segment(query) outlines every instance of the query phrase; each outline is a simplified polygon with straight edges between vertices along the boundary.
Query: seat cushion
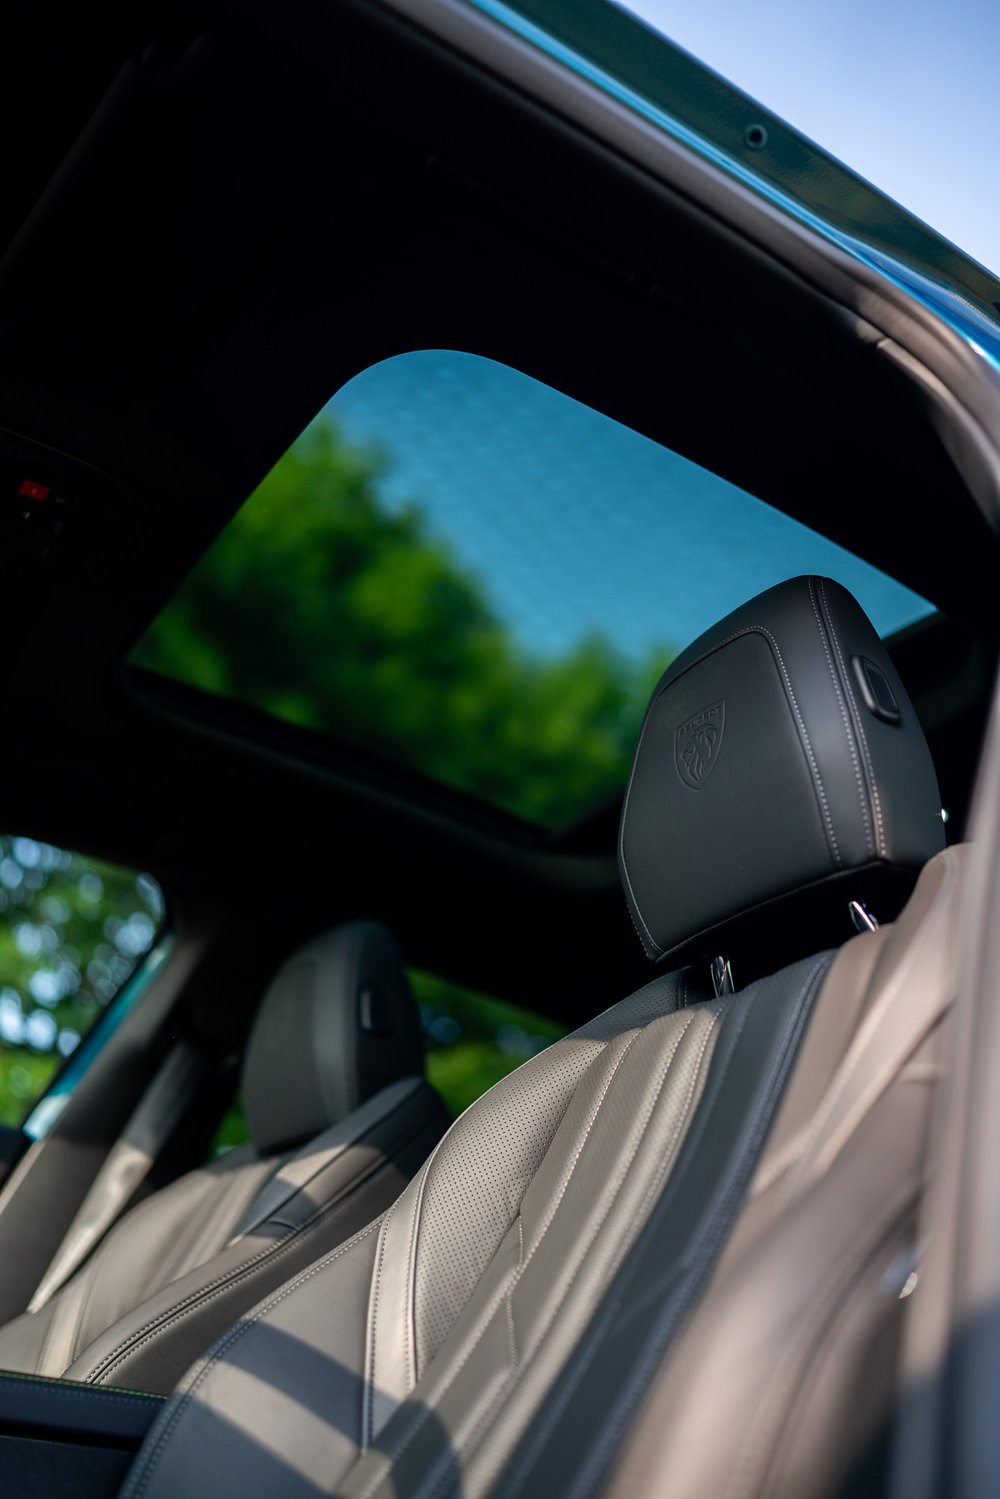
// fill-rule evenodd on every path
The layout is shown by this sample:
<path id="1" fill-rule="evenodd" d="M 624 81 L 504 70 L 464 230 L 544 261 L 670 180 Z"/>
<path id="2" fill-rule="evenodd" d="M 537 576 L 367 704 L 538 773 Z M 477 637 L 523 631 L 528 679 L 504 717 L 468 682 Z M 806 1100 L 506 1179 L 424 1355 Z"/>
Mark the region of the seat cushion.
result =
<path id="1" fill-rule="evenodd" d="M 195 1365 L 149 1437 L 126 1494 L 282 1495 L 285 1499 L 336 1493 L 429 1495 L 458 1480 L 465 1493 L 484 1493 L 500 1472 L 653 1213 L 672 1224 L 677 1315 L 709 1273 L 746 1184 L 831 956 L 821 955 L 722 1002 L 700 997 L 688 971 L 662 978 L 518 1069 L 469 1108 L 389 1212 L 256 1308 Z"/>
<path id="2" fill-rule="evenodd" d="M 413 1079 L 393 1084 L 295 1155 L 264 1162 L 228 1157 L 154 1195 L 123 1219 L 86 1265 L 40 1312 L 25 1314 L 0 1331 L 0 1367 L 168 1394 L 194 1359 L 216 1336 L 271 1289 L 353 1234 L 396 1197 L 427 1156 L 448 1123 L 442 1103 L 424 1081 Z"/>
<path id="3" fill-rule="evenodd" d="M 393 934 L 376 921 L 356 920 L 337 927 L 301 947 L 279 970 L 266 989 L 250 1035 L 243 1068 L 243 1087 L 252 1143 L 205 1168 L 191 1172 L 128 1212 L 74 1275 L 40 1306 L 0 1329 L 0 1368 L 167 1393 L 211 1339 L 271 1288 L 344 1239 L 394 1201 L 447 1125 L 444 1107 L 422 1078 L 423 1046 L 419 1014 Z"/>

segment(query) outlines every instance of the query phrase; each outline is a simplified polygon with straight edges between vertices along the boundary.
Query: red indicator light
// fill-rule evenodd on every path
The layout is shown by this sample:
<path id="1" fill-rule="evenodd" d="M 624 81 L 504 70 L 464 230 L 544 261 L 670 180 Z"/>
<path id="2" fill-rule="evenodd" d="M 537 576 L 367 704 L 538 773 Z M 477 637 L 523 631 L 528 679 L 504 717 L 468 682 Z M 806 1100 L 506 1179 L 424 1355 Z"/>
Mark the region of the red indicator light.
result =
<path id="1" fill-rule="evenodd" d="M 50 492 L 50 487 L 36 482 L 25 480 L 19 487 L 19 494 L 36 501 L 42 501 L 46 499 Z"/>

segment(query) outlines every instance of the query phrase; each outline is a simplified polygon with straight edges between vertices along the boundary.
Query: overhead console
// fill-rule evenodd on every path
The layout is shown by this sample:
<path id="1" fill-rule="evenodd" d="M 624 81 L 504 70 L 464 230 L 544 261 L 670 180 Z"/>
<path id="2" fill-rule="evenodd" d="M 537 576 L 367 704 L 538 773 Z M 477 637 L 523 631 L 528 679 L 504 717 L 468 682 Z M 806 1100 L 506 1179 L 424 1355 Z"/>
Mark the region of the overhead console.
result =
<path id="1" fill-rule="evenodd" d="M 101 581 L 113 567 L 122 565 L 128 557 L 135 524 L 124 492 L 111 480 L 93 468 L 50 453 L 40 447 L 6 435 L 0 438 L 0 576 L 12 581 L 58 581 L 83 586 Z"/>

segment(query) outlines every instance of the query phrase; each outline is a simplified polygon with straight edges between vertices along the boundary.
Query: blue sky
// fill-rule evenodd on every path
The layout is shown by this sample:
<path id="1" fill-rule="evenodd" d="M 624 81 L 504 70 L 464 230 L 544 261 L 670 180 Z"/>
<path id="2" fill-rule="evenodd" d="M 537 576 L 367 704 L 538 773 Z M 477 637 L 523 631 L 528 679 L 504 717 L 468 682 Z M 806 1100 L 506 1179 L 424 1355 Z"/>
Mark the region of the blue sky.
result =
<path id="1" fill-rule="evenodd" d="M 1000 83 L 1000 0 L 822 0 L 636 0 L 627 7 L 905 206 L 992 271 L 1000 274 L 1000 194 L 997 190 Z"/>
<path id="2" fill-rule="evenodd" d="M 360 376 L 336 396 L 331 409 L 349 439 L 380 445 L 390 463 L 382 488 L 390 506 L 416 499 L 459 560 L 482 580 L 495 606 L 527 647 L 544 652 L 566 651 L 587 631 L 600 631 L 632 655 L 659 643 L 684 644 L 743 599 L 785 576 L 807 570 L 831 573 L 855 591 L 883 634 L 920 615 L 922 602 L 849 555 L 702 470 L 570 400 L 490 362 L 432 351 L 385 363 Z M 996 190 L 996 110 L 1000 89 L 1000 0 L 954 0 L 947 6 L 922 0 L 738 0 L 635 0 L 630 9 L 779 115 L 992 269 L 1000 271 L 1000 194 Z"/>
<path id="3" fill-rule="evenodd" d="M 599 632 L 631 656 L 644 656 L 657 645 L 683 646 L 743 600 L 784 578 L 811 571 L 834 576 L 855 592 L 882 633 L 889 633 L 928 610 L 911 592 L 784 515 L 624 426 L 503 365 L 468 354 L 426 350 L 385 361 L 355 378 L 334 397 L 328 409 L 344 435 L 358 445 L 379 447 L 388 461 L 380 495 L 391 508 L 418 501 L 434 533 L 446 539 L 454 556 L 484 584 L 490 600 L 527 649 L 544 654 L 564 653 L 587 633 Z"/>

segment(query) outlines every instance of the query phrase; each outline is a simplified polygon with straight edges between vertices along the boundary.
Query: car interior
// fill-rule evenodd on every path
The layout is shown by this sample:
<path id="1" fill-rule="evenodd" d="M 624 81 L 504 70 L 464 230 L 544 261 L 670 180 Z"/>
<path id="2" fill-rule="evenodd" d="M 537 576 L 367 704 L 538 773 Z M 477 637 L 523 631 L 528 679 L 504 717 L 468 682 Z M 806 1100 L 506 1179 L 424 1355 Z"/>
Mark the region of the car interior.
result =
<path id="1" fill-rule="evenodd" d="M 658 141 L 652 125 L 567 79 L 492 7 L 455 0 L 140 0 L 15 0 L 0 23 L 9 162 L 0 216 L 0 576 L 7 613 L 0 789 L 0 1278 L 0 1478 L 26 1496 L 589 1494 L 880 1496 L 899 1493 L 900 1389 L 921 1296 L 933 1160 L 976 891 L 973 835 L 998 651 L 996 485 L 981 438 L 994 390 L 898 285 L 796 236 L 773 207 Z M 885 245 L 914 232 L 877 193 L 728 88 L 711 117 L 738 165 L 756 159 L 748 122 L 764 119 L 780 171 Z M 664 70 L 703 103 L 722 82 L 660 42 Z M 1000 286 L 965 266 L 966 315 L 995 321 Z M 628 21 L 621 73 L 657 57 L 650 33 Z M 621 13 L 587 0 L 594 36 L 616 38 Z"/>

